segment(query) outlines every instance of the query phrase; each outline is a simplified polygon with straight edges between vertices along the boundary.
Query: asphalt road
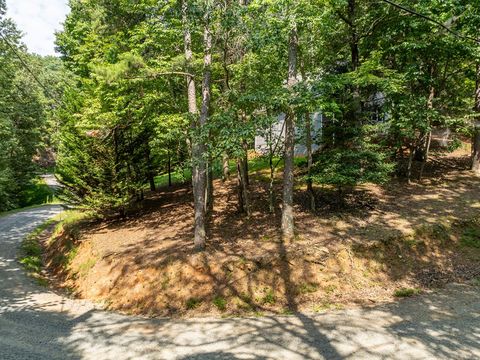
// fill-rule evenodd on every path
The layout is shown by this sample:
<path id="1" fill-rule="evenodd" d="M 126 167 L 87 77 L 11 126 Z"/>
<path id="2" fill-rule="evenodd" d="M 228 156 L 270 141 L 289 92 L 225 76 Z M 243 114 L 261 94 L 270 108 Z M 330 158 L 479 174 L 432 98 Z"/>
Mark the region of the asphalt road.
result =
<path id="1" fill-rule="evenodd" d="M 16 252 L 21 239 L 39 224 L 62 210 L 60 206 L 51 205 L 24 211 L 0 218 L 0 359 L 253 359 L 480 359 L 480 286 L 454 285 L 436 293 L 412 298 L 393 304 L 364 309 L 351 309 L 316 315 L 271 316 L 255 318 L 223 319 L 216 318 L 178 319 L 146 319 L 115 314 L 97 309 L 86 301 L 70 300 L 37 285 L 25 275 L 16 261 Z"/>

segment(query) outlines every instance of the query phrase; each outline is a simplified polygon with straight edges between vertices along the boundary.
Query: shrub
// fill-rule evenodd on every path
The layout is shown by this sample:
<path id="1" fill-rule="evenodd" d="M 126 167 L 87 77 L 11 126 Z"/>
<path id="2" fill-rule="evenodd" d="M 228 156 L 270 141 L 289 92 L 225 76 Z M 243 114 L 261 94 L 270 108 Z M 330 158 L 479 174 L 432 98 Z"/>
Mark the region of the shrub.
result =
<path id="1" fill-rule="evenodd" d="M 394 164 L 388 161 L 386 154 L 382 152 L 378 146 L 373 145 L 369 145 L 358 149 L 351 148 L 333 149 L 325 150 L 317 156 L 310 178 L 313 182 L 326 185 L 331 185 L 336 187 L 340 190 L 364 183 L 375 183 L 380 184 L 388 181 L 389 176 L 394 169 Z"/>

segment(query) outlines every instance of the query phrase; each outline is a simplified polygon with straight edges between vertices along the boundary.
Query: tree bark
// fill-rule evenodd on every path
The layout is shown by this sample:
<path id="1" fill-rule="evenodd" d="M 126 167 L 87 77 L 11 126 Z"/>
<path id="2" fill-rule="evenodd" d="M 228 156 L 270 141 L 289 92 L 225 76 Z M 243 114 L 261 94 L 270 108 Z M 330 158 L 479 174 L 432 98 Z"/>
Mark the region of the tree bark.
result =
<path id="1" fill-rule="evenodd" d="M 292 110 L 288 109 L 285 118 L 285 136 L 284 159 L 283 194 L 282 221 L 282 230 L 284 240 L 289 241 L 294 238 L 294 222 L 293 199 L 294 175 L 294 157 L 295 135 L 295 116 Z M 298 42 L 298 35 L 296 25 L 290 30 L 288 50 L 288 72 L 287 85 L 290 89 L 297 83 L 297 64 Z"/>
<path id="2" fill-rule="evenodd" d="M 313 184 L 311 178 L 311 170 L 313 163 L 312 140 L 312 126 L 311 115 L 308 111 L 305 115 L 305 143 L 307 155 L 307 193 L 310 199 L 310 210 L 314 212 L 316 207 L 315 200 L 315 194 L 313 188 Z M 300 65 L 302 80 L 306 81 L 306 75 L 305 70 L 304 59 L 301 53 L 300 54 L 301 58 Z"/>
<path id="3" fill-rule="evenodd" d="M 150 147 L 147 143 L 146 152 L 145 156 L 146 155 L 148 174 L 148 178 L 150 189 L 150 191 L 155 191 L 156 189 L 154 175 L 153 167 L 151 162 L 150 151 Z"/>
<path id="4" fill-rule="evenodd" d="M 209 25 L 209 9 L 206 9 L 204 19 L 205 23 L 204 28 L 204 66 L 202 86 L 202 104 L 200 112 L 199 123 L 200 129 L 203 130 L 208 120 L 210 107 L 211 91 L 211 79 L 212 51 L 212 36 Z M 198 221 L 205 230 L 206 200 L 207 191 L 209 195 L 208 204 L 213 204 L 213 188 L 211 192 L 207 183 L 208 178 L 207 174 L 206 151 L 207 153 L 205 144 L 201 140 L 198 159 L 200 160 L 199 171 L 199 177 L 198 182 L 203 186 L 198 188 L 201 198 L 202 202 L 198 204 Z M 205 247 L 205 235 L 203 238 L 199 237 L 194 246 L 199 250 L 203 250 Z"/>
<path id="5" fill-rule="evenodd" d="M 205 209 L 206 215 L 209 219 L 213 213 L 214 200 L 214 196 L 213 191 L 214 190 L 213 183 L 213 171 L 212 160 L 210 159 L 207 164 L 207 170 L 206 174 L 207 178 L 206 184 L 205 205 Z"/>
<path id="6" fill-rule="evenodd" d="M 431 138 L 432 134 L 430 129 L 426 136 L 425 141 L 425 145 L 423 151 L 423 156 L 421 166 L 419 173 L 418 180 L 421 181 L 423 176 L 424 169 L 427 162 L 431 143 Z M 427 104 L 427 109 L 432 111 L 433 107 L 433 100 L 435 96 L 435 88 L 431 85 Z M 430 118 L 428 120 L 429 126 L 431 125 L 430 122 Z M 433 71 L 432 69 L 432 73 L 433 75 Z M 428 114 L 427 116 L 430 117 Z"/>
<path id="7" fill-rule="evenodd" d="M 196 96 L 195 81 L 193 76 L 187 74 L 187 92 L 189 113 L 192 119 L 192 128 L 195 134 L 192 140 L 192 182 L 194 201 L 194 247 L 200 250 L 204 248 L 206 242 L 205 219 L 205 181 L 206 174 L 204 154 L 205 152 L 205 146 L 200 138 L 194 138 L 202 129 L 202 120 L 205 121 L 205 113 L 198 122 L 198 110 L 196 100 Z M 188 17 L 188 9 L 187 0 L 183 0 L 182 5 L 182 16 L 184 36 L 184 43 L 185 57 L 187 69 L 187 73 L 191 74 L 191 67 L 192 57 L 191 42 L 190 23 Z M 202 99 L 202 109 L 203 107 L 203 97 Z"/>
<path id="8" fill-rule="evenodd" d="M 306 129 L 306 140 L 307 162 L 307 192 L 309 196 L 310 200 L 310 207 L 311 211 L 316 211 L 315 197 L 315 193 L 313 187 L 313 183 L 310 177 L 311 175 L 311 171 L 313 163 L 312 140 L 312 125 L 310 115 L 310 113 L 306 113 L 306 119 L 305 123 Z"/>
<path id="9" fill-rule="evenodd" d="M 356 0 L 348 0 L 348 20 L 347 24 L 349 25 L 350 29 L 350 46 L 351 52 L 352 70 L 355 71 L 357 70 L 360 64 L 359 47 L 358 45 L 359 41 L 358 31 L 356 25 Z"/>
<path id="10" fill-rule="evenodd" d="M 472 164 L 471 168 L 475 173 L 480 174 L 480 64 L 477 64 L 476 71 L 476 76 L 475 99 L 475 106 L 474 110 L 477 114 L 474 123 L 474 132 L 472 140 Z"/>
<path id="11" fill-rule="evenodd" d="M 171 187 L 172 185 L 171 168 L 171 155 L 169 150 L 168 152 L 168 165 L 167 163 L 168 167 L 168 186 Z"/>
<path id="12" fill-rule="evenodd" d="M 229 159 L 228 155 L 227 153 L 223 153 L 222 158 L 222 164 L 223 176 L 222 180 L 225 181 L 227 181 L 228 180 L 230 176 Z"/>
<path id="13" fill-rule="evenodd" d="M 425 144 L 423 157 L 421 167 L 419 173 L 419 181 L 421 181 L 423 176 L 425 166 L 428 160 L 432 136 L 432 131 L 430 130 L 427 135 L 426 138 Z"/>
<path id="14" fill-rule="evenodd" d="M 245 179 L 245 183 L 248 187 L 250 184 L 249 177 L 249 173 L 248 154 L 248 144 L 246 140 L 244 140 L 242 145 L 244 152 L 244 160 L 243 160 Z M 247 121 L 247 120 L 246 116 L 243 116 L 243 120 L 245 124 Z"/>
<path id="15" fill-rule="evenodd" d="M 238 199 L 239 203 L 238 206 L 239 212 L 244 213 L 248 216 L 250 216 L 249 195 L 248 189 L 246 181 L 246 175 L 245 170 L 246 168 L 244 162 L 244 158 L 237 158 L 237 169 L 238 191 Z"/>
<path id="16" fill-rule="evenodd" d="M 412 145 L 410 145 L 409 148 L 409 154 L 407 168 L 406 175 L 408 184 L 409 183 L 411 182 L 412 166 L 413 162 L 414 152 L 415 147 Z"/>

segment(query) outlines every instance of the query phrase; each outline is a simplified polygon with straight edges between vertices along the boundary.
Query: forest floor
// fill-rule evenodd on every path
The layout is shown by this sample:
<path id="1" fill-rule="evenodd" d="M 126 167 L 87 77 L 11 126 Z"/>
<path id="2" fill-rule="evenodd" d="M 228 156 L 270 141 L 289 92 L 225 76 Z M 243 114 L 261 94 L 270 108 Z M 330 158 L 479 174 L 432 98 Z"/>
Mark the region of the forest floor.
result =
<path id="1" fill-rule="evenodd" d="M 83 224 L 74 231 L 64 231 L 48 242 L 46 263 L 56 272 L 55 285 L 69 289 L 75 296 L 100 302 L 108 308 L 131 314 L 154 316 L 182 316 L 215 315 L 228 316 L 277 313 L 286 314 L 297 311 L 318 312 L 345 307 L 370 305 L 392 301 L 396 298 L 431 291 L 450 282 L 480 281 L 480 203 L 479 178 L 466 169 L 467 154 L 457 153 L 447 156 L 434 156 L 427 166 L 425 179 L 419 184 L 395 180 L 385 186 L 366 185 L 359 187 L 340 206 L 333 191 L 318 188 L 318 209 L 314 214 L 304 205 L 308 202 L 303 188 L 299 184 L 295 194 L 296 228 L 297 234 L 293 242 L 282 242 L 280 231 L 280 206 L 273 215 L 268 212 L 268 186 L 263 169 L 251 174 L 252 215 L 249 220 L 237 212 L 235 181 L 215 182 L 215 207 L 209 228 L 207 250 L 197 254 L 193 247 L 192 195 L 189 186 L 180 185 L 150 193 L 140 210 L 127 218 Z M 276 186 L 280 195 L 280 178 Z M 65 253 L 59 261 L 58 251 Z"/>

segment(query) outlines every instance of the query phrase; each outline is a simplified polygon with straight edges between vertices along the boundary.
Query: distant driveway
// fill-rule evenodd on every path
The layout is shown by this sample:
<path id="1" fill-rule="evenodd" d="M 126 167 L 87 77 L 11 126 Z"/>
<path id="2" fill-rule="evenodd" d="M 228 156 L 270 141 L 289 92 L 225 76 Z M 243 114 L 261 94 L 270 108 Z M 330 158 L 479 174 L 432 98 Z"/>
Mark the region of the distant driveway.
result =
<path id="1" fill-rule="evenodd" d="M 318 315 L 271 316 L 255 318 L 201 318 L 184 320 L 178 319 L 147 319 L 125 316 L 96 309 L 88 301 L 70 300 L 37 285 L 25 275 L 16 260 L 16 253 L 21 240 L 38 225 L 63 210 L 60 206 L 51 205 L 20 212 L 0 218 L 0 359 L 253 359 L 480 359 L 480 286 L 453 285 L 437 293 L 408 299 L 394 304 L 363 309 L 342 310 Z"/>

